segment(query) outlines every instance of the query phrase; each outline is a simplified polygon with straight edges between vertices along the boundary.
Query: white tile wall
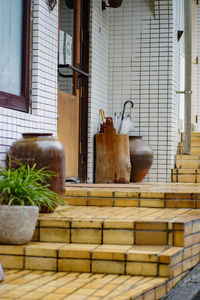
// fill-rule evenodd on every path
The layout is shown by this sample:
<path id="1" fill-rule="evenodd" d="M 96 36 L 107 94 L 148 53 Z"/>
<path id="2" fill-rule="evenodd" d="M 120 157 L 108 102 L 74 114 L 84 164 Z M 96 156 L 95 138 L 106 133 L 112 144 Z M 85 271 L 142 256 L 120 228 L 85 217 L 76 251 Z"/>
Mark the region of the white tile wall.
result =
<path id="1" fill-rule="evenodd" d="M 109 38 L 109 95 L 108 99 L 109 105 L 109 113 L 120 112 L 122 109 L 124 101 L 128 99 L 133 100 L 134 104 L 134 109 L 130 112 L 136 128 L 130 133 L 133 135 L 142 135 L 144 141 L 148 143 L 152 148 L 154 152 L 154 163 L 146 179 L 150 181 L 171 181 L 171 169 L 174 164 L 174 156 L 176 152 L 178 129 L 178 104 L 176 92 L 178 88 L 178 65 L 179 45 L 177 41 L 177 32 L 178 24 L 177 17 L 179 1 L 165 0 L 155 1 L 155 8 L 154 1 L 148 0 L 144 1 L 136 0 L 125 0 L 120 8 L 114 9 L 109 9 L 110 14 L 109 19 L 110 23 Z"/>
<path id="2" fill-rule="evenodd" d="M 110 80 L 108 76 L 108 55 L 109 33 L 109 10 L 101 11 L 101 0 L 91 0 L 90 7 L 90 25 L 89 30 L 90 46 L 89 69 L 90 78 L 89 81 L 89 96 L 88 119 L 88 181 L 91 182 L 93 181 L 94 148 L 94 135 L 97 131 L 99 119 L 99 108 L 105 109 L 104 110 L 107 115 L 108 84 Z"/>
<path id="3" fill-rule="evenodd" d="M 32 0 L 33 23 L 32 56 L 31 62 L 32 82 L 32 87 L 31 91 L 32 97 L 32 113 L 25 113 L 0 107 L 0 163 L 4 165 L 5 155 L 12 143 L 17 139 L 21 137 L 21 133 L 28 132 L 50 132 L 56 135 L 57 133 L 57 47 L 58 39 L 57 41 L 58 23 L 58 6 L 56 6 L 53 12 L 49 11 L 46 0 Z"/>
<path id="4" fill-rule="evenodd" d="M 121 111 L 125 100 L 130 99 L 134 101 L 134 109 L 130 112 L 135 124 L 133 135 L 142 135 L 144 140 L 154 149 L 154 162 L 146 181 L 171 181 L 171 173 L 177 148 L 178 134 L 178 98 L 176 92 L 179 87 L 179 60 L 181 44 L 177 42 L 177 31 L 180 27 L 180 7 L 184 0 L 144 0 L 124 0 L 122 6 L 116 9 L 111 8 L 101 11 L 101 0 L 91 0 L 90 11 L 90 25 L 89 32 L 90 36 L 89 71 L 90 75 L 89 84 L 88 171 L 88 181 L 93 182 L 93 147 L 94 135 L 97 131 L 99 118 L 99 109 L 103 108 L 107 115 Z M 45 0 L 32 0 L 33 18 L 33 45 L 31 69 L 32 75 L 32 113 L 28 114 L 0 107 L 0 160 L 3 164 L 5 154 L 12 142 L 19 138 L 23 132 L 52 132 L 56 136 L 57 126 L 57 56 L 58 5 L 53 12 L 49 11 Z M 199 31 L 200 5 L 197 5 L 197 32 Z M 197 38 L 197 54 L 200 58 L 200 43 Z M 200 70 L 198 66 L 197 83 L 200 77 Z M 197 110 L 200 115 L 200 104 L 198 103 Z M 200 91 L 198 86 L 198 96 Z"/>

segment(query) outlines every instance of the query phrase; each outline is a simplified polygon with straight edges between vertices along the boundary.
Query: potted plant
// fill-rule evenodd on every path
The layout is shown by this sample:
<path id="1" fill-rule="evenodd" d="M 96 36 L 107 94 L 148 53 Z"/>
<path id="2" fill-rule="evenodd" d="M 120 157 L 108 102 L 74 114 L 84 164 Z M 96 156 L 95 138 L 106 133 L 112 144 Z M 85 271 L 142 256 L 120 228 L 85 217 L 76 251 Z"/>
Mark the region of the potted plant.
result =
<path id="1" fill-rule="evenodd" d="M 64 204 L 64 200 L 57 194 L 48 188 L 50 186 L 45 182 L 52 176 L 56 176 L 52 172 L 43 168 L 38 170 L 34 164 L 31 168 L 28 164 L 23 164 L 18 161 L 19 167 L 17 168 L 11 168 L 11 162 L 9 162 L 8 167 L 0 167 L 0 244 L 24 244 L 30 241 L 34 232 L 39 210 L 43 207 L 52 212 L 58 204 Z"/>

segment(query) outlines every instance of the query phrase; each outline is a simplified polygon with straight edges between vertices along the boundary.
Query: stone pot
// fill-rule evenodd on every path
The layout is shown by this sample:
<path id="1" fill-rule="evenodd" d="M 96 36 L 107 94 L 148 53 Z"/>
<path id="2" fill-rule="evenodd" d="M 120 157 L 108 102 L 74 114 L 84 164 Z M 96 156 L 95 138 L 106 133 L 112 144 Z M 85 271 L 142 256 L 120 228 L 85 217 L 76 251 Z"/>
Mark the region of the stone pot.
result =
<path id="1" fill-rule="evenodd" d="M 153 152 L 150 146 L 143 141 L 141 136 L 130 136 L 129 139 L 130 151 L 131 169 L 131 173 L 130 182 L 141 182 L 147 174 L 149 170 L 151 167 L 153 160 Z"/>
<path id="2" fill-rule="evenodd" d="M 0 205 L 0 244 L 15 244 L 13 245 L 21 244 L 26 244 L 31 240 L 34 233 L 35 228 L 38 216 L 39 210 L 37 206 L 14 206 Z"/>
<path id="3" fill-rule="evenodd" d="M 23 163 L 28 163 L 31 167 L 35 164 L 38 169 L 45 167 L 49 170 L 57 174 L 57 175 L 50 178 L 48 182 L 50 184 L 49 188 L 53 191 L 61 196 L 64 194 L 65 188 L 65 156 L 63 147 L 61 143 L 53 137 L 51 133 L 23 133 L 23 138 L 14 142 L 9 151 L 11 158 L 16 158 Z M 44 206 L 42 212 L 49 212 Z M 12 164 L 13 167 L 17 166 L 17 164 L 13 163 Z"/>

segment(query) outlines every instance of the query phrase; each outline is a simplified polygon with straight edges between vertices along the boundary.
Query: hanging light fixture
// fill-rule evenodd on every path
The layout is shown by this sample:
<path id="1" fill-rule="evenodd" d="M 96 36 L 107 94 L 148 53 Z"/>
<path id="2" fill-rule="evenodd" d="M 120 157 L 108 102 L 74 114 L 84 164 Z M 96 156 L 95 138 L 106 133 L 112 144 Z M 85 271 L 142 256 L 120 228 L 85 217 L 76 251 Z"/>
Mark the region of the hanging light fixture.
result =
<path id="1" fill-rule="evenodd" d="M 122 2 L 122 0 L 108 0 L 108 4 L 107 5 L 105 1 L 102 1 L 102 10 L 104 10 L 107 8 L 105 7 L 117 8 L 121 6 Z"/>

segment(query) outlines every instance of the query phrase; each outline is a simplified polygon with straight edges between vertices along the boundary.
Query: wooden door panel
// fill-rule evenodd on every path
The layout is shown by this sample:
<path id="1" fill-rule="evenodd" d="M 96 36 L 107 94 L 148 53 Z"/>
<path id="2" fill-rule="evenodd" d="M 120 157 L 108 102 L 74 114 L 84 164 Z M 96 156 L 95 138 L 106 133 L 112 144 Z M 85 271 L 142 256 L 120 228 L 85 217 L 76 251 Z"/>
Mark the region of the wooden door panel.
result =
<path id="1" fill-rule="evenodd" d="M 65 151 L 66 169 L 66 178 L 74 177 L 78 177 L 78 167 L 79 145 L 79 97 L 71 95 L 61 91 L 58 91 L 58 136 L 59 141 L 61 142 L 63 146 Z"/>

